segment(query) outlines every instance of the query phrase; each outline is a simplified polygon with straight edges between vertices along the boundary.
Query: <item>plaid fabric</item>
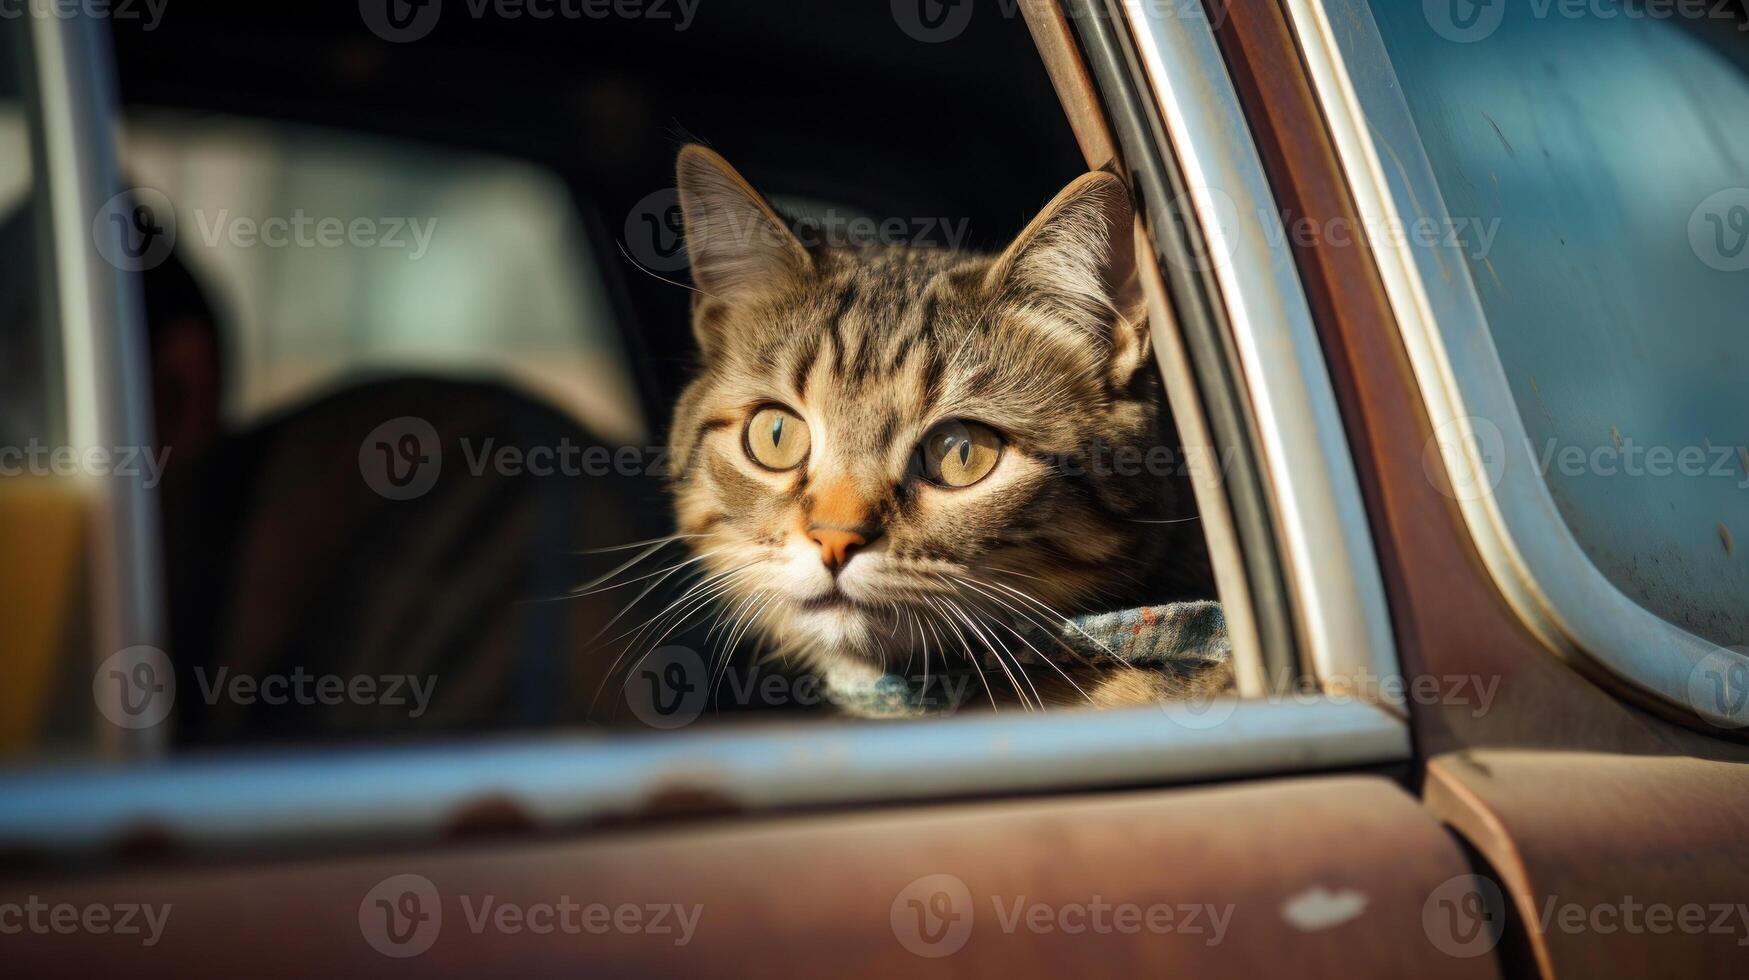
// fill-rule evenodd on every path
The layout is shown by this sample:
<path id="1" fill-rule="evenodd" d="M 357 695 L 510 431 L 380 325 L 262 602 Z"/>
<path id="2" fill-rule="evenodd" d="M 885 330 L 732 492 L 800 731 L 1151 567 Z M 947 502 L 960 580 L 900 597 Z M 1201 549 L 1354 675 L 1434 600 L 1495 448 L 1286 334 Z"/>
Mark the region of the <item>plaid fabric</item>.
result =
<path id="1" fill-rule="evenodd" d="M 1062 622 L 1050 643 L 1066 645 L 1094 666 L 1104 659 L 1139 668 L 1162 667 L 1186 662 L 1226 663 L 1232 654 L 1222 607 L 1214 601 L 1193 601 L 1135 608 L 1071 618 Z M 829 676 L 824 679 L 830 700 L 848 713 L 871 718 L 899 718 L 951 713 L 960 706 L 949 694 L 968 691 L 967 686 L 945 683 L 946 677 L 934 678 L 925 686 L 910 678 L 889 674 L 868 682 L 855 682 Z M 1018 628 L 1044 650 L 1044 628 L 1029 624 Z"/>

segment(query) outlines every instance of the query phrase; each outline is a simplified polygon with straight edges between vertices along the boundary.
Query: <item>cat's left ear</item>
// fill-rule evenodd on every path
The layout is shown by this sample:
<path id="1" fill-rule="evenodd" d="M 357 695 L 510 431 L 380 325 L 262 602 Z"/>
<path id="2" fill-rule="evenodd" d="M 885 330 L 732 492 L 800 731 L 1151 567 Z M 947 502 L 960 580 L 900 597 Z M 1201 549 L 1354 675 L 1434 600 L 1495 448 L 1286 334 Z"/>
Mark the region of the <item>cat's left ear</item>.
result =
<path id="1" fill-rule="evenodd" d="M 1059 329 L 1075 331 L 1078 337 L 1107 345 L 1115 381 L 1124 383 L 1149 360 L 1145 303 L 1136 268 L 1132 207 L 1123 181 L 1108 172 L 1090 172 L 1073 181 L 1051 201 L 1002 254 L 990 271 L 990 286 L 1015 292 L 1037 307 Z"/>

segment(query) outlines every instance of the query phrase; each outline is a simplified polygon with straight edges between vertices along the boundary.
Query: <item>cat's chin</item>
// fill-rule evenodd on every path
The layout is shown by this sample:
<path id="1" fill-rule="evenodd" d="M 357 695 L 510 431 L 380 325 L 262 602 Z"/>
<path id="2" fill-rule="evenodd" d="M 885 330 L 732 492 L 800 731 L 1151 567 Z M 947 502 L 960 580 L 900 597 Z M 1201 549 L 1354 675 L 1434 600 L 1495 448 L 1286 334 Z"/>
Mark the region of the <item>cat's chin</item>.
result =
<path id="1" fill-rule="evenodd" d="M 855 601 L 841 594 L 796 601 L 781 628 L 785 648 L 796 652 L 815 669 L 853 669 L 859 671 L 877 669 L 892 657 L 906 652 L 902 634 L 894 635 L 891 609 Z"/>

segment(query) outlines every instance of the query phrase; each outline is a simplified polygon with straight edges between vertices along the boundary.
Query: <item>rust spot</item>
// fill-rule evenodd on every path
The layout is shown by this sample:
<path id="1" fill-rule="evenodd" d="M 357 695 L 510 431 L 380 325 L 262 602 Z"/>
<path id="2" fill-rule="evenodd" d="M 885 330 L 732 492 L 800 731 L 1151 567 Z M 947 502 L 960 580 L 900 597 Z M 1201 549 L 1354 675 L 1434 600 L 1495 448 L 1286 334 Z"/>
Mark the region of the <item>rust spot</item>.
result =
<path id="1" fill-rule="evenodd" d="M 173 855 L 181 848 L 178 839 L 166 826 L 153 822 L 134 824 L 122 830 L 117 836 L 110 849 L 113 854 L 125 860 L 153 859 Z"/>
<path id="2" fill-rule="evenodd" d="M 590 829 L 618 829 L 672 822 L 681 822 L 738 815 L 745 812 L 745 807 L 721 791 L 693 786 L 675 785 L 654 790 L 641 808 L 602 814 L 586 822 L 585 826 Z"/>
<path id="3" fill-rule="evenodd" d="M 444 832 L 448 837 L 476 837 L 526 833 L 537 829 L 538 823 L 519 803 L 509 797 L 500 795 L 483 798 L 466 803 L 450 818 Z"/>

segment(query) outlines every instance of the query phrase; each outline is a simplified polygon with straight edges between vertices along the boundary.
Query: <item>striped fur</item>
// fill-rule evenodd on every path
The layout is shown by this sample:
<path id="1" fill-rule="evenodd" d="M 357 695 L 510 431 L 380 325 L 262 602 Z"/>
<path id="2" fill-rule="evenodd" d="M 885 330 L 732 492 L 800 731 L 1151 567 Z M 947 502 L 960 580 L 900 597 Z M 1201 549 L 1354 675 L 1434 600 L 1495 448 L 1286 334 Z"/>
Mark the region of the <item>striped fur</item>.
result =
<path id="1" fill-rule="evenodd" d="M 725 577 L 724 602 L 774 647 L 821 671 L 921 670 L 920 652 L 939 670 L 966 650 L 999 645 L 1014 655 L 1026 650 L 1000 623 L 1162 600 L 1160 571 L 1183 541 L 1201 540 L 1164 520 L 1176 517 L 1173 484 L 1161 477 L 1088 466 L 1099 448 L 1132 447 L 1139 455 L 1171 443 L 1141 308 L 1134 298 L 1130 207 L 1121 181 L 1105 173 L 1078 178 L 1000 255 L 915 247 L 803 248 L 764 199 L 716 154 L 694 145 L 680 154 L 679 184 L 697 293 L 693 315 L 703 366 L 678 403 L 671 430 L 677 523 L 709 570 Z M 992 474 L 970 488 L 946 489 L 920 480 L 913 465 L 918 441 L 933 424 L 954 418 L 979 421 L 1001 433 L 1006 444 Z M 770 472 L 747 459 L 742 436 L 749 415 L 772 402 L 787 406 L 807 422 L 813 443 L 806 463 L 789 472 Z M 834 579 L 805 533 L 816 524 L 865 529 L 871 538 Z"/>

